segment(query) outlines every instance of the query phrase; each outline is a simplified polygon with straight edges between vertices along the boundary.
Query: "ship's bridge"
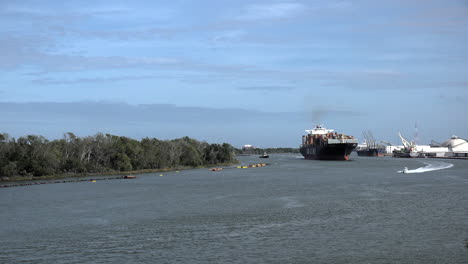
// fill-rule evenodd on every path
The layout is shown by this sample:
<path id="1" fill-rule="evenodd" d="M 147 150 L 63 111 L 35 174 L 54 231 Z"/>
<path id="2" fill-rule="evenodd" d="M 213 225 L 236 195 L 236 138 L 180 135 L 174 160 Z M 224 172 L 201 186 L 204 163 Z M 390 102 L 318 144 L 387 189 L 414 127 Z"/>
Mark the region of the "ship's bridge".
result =
<path id="1" fill-rule="evenodd" d="M 316 125 L 314 129 L 310 130 L 304 130 L 308 133 L 314 135 L 324 135 L 330 133 L 334 131 L 333 129 L 327 129 L 323 127 L 321 126 L 323 125 Z"/>

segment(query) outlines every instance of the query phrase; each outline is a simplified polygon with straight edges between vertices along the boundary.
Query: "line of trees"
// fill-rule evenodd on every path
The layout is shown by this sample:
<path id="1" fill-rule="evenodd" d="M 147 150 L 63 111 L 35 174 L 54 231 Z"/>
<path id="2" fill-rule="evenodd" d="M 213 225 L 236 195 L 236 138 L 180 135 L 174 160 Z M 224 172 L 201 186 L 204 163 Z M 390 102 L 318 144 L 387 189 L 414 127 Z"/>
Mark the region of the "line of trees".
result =
<path id="1" fill-rule="evenodd" d="M 37 176 L 67 174 L 96 173 L 153 169 L 206 166 L 237 162 L 235 155 L 235 149 L 229 144 L 211 144 L 186 137 L 172 140 L 159 140 L 155 138 L 145 138 L 140 141 L 131 138 L 99 133 L 95 135 L 81 138 L 76 136 L 72 133 L 66 133 L 63 138 L 50 141 L 43 136 L 29 135 L 15 139 L 4 133 L 0 135 L 0 176 Z"/>

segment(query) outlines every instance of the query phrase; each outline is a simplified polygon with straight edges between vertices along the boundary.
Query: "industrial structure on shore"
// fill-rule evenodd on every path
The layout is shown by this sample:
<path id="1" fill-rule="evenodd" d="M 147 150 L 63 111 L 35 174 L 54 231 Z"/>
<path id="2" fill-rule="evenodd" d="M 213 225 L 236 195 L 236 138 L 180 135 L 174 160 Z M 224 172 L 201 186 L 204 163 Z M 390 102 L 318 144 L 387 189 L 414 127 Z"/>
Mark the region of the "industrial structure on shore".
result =
<path id="1" fill-rule="evenodd" d="M 392 152 L 394 157 L 421 158 L 455 158 L 468 159 L 468 141 L 459 137 L 454 135 L 449 139 L 443 142 L 444 143 L 433 142 L 429 145 L 418 145 L 413 141 L 407 141 L 399 132 L 399 136 L 402 142 L 403 146 L 398 148 L 395 148 Z"/>
<path id="2" fill-rule="evenodd" d="M 398 135 L 403 145 L 394 145 L 386 141 L 380 140 L 381 144 L 377 144 L 371 132 L 367 131 L 368 132 L 363 132 L 364 142 L 356 147 L 357 156 L 371 156 L 376 157 L 385 156 L 389 156 L 405 158 L 443 158 L 464 159 L 468 159 L 468 140 L 459 137 L 455 135 L 441 143 L 433 141 L 428 145 L 416 144 L 417 136 L 417 131 L 415 135 L 415 140 L 409 141 L 402 136 L 399 131 Z"/>

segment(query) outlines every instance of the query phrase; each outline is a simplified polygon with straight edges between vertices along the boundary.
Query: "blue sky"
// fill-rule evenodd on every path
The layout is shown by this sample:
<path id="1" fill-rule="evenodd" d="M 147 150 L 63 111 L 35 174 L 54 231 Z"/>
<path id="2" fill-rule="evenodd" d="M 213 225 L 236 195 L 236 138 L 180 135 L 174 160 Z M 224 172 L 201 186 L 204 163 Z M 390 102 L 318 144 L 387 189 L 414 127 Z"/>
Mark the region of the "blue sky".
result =
<path id="1" fill-rule="evenodd" d="M 430 0 L 386 1 L 174 1 L 0 1 L 0 130 L 16 137 L 28 134 L 42 134 L 49 138 L 58 138 L 68 131 L 84 136 L 101 132 L 140 138 L 145 136 L 169 139 L 186 135 L 210 142 L 229 142 L 236 146 L 251 144 L 262 147 L 297 146 L 304 131 L 318 123 L 362 139 L 362 131 L 371 130 L 378 139 L 399 143 L 398 130 L 411 140 L 417 123 L 420 143 L 445 140 L 453 134 L 467 138 L 468 64 L 468 2 L 459 0 L 437 1 Z"/>

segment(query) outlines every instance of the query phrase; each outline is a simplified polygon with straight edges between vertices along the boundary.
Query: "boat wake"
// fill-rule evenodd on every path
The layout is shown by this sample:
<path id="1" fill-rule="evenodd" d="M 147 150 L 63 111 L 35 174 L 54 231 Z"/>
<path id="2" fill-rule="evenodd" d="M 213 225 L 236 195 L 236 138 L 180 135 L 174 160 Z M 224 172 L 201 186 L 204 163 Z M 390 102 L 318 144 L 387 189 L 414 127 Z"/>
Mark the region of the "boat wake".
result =
<path id="1" fill-rule="evenodd" d="M 435 161 L 433 162 L 421 162 L 427 165 L 426 166 L 415 169 L 410 170 L 406 167 L 402 170 L 398 171 L 398 173 L 423 173 L 425 172 L 438 170 L 445 169 L 453 167 L 453 164 L 448 163 L 444 162 Z"/>

